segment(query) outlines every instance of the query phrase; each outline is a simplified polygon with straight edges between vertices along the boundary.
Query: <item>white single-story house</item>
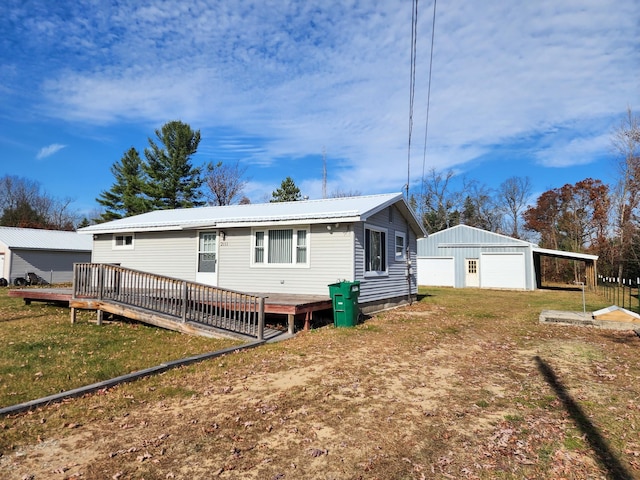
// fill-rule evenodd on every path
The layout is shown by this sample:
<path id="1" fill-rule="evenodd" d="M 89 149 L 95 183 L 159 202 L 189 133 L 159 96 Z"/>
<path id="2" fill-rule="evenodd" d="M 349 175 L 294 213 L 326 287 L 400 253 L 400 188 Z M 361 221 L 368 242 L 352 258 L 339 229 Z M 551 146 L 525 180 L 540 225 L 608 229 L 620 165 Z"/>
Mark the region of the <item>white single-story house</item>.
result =
<path id="1" fill-rule="evenodd" d="M 586 285 L 595 288 L 596 276 L 596 262 L 599 256 L 540 248 L 534 243 L 464 225 L 458 225 L 418 240 L 418 258 L 417 262 L 418 284 L 425 286 L 446 286 L 458 288 L 469 287 L 532 290 L 542 287 L 540 263 L 541 256 L 546 256 L 574 260 L 584 262 L 586 266 Z"/>
<path id="2" fill-rule="evenodd" d="M 124 267 L 244 292 L 317 295 L 329 296 L 328 285 L 340 281 L 360 281 L 359 305 L 362 311 L 368 313 L 411 301 L 417 294 L 417 280 L 415 270 L 417 239 L 426 233 L 401 193 L 315 200 L 161 210 L 90 226 L 79 230 L 83 234 L 91 234 L 93 239 L 92 262 L 117 264 Z"/>
<path id="3" fill-rule="evenodd" d="M 28 273 L 34 273 L 49 283 L 60 283 L 71 282 L 73 278 L 73 263 L 89 262 L 91 258 L 92 240 L 75 232 L 12 227 L 0 227 L 0 279 L 4 279 L 3 283 L 13 283 L 16 279 L 25 278 Z"/>

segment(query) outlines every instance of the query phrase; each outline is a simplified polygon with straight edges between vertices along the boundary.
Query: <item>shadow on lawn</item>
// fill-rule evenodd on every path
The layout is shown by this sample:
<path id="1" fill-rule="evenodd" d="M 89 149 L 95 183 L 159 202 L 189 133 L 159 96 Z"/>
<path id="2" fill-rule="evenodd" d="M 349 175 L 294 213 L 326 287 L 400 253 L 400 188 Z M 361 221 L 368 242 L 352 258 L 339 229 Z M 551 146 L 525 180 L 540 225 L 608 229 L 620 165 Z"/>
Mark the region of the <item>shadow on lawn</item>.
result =
<path id="1" fill-rule="evenodd" d="M 633 480 L 634 476 L 629 472 L 611 450 L 606 440 L 589 419 L 578 403 L 572 398 L 551 367 L 540 357 L 536 355 L 535 360 L 539 370 L 547 382 L 561 401 L 578 428 L 585 436 L 592 449 L 596 454 L 600 463 L 607 471 L 610 478 L 618 480 Z"/>

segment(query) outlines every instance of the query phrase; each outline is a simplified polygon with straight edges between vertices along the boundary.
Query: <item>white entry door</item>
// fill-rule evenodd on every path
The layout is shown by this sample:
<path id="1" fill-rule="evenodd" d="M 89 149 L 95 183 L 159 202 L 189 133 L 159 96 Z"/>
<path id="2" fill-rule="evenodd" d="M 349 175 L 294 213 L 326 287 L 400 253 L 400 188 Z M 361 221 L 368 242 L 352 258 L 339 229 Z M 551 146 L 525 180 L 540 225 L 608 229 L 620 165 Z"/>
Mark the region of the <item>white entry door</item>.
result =
<path id="1" fill-rule="evenodd" d="M 465 260 L 466 269 L 465 282 L 465 287 L 480 287 L 479 276 L 479 263 L 478 259 L 469 258 Z"/>
<path id="2" fill-rule="evenodd" d="M 208 285 L 217 286 L 218 236 L 216 231 L 199 232 L 196 281 Z"/>

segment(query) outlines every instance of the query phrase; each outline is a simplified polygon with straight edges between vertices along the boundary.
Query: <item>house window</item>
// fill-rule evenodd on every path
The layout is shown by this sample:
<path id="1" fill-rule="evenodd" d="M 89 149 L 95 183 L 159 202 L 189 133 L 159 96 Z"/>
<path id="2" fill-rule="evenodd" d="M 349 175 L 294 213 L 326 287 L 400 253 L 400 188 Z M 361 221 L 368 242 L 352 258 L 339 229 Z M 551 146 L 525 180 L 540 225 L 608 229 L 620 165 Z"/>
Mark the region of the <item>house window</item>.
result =
<path id="1" fill-rule="evenodd" d="M 255 232 L 254 259 L 254 263 L 264 263 L 264 246 L 265 232 L 261 231 Z"/>
<path id="2" fill-rule="evenodd" d="M 387 248 L 386 241 L 386 230 L 374 228 L 375 227 L 365 227 L 365 274 L 372 275 L 382 275 L 387 273 L 387 267 L 386 252 Z"/>
<path id="3" fill-rule="evenodd" d="M 117 234 L 113 236 L 112 249 L 127 249 L 132 250 L 134 247 L 134 236 L 131 234 L 122 235 L 124 234 Z"/>
<path id="4" fill-rule="evenodd" d="M 268 263 L 273 264 L 291 264 L 293 255 L 293 230 L 287 229 L 289 230 L 268 230 L 267 237 L 268 249 Z"/>
<path id="5" fill-rule="evenodd" d="M 395 261 L 404 261 L 406 258 L 406 237 L 404 233 L 400 233 L 396 232 L 395 237 Z"/>
<path id="6" fill-rule="evenodd" d="M 198 255 L 198 273 L 215 273 L 216 267 L 217 237 L 215 232 L 204 232 L 199 234 Z"/>
<path id="7" fill-rule="evenodd" d="M 307 264 L 307 253 L 306 238 L 307 234 L 306 230 L 298 230 L 297 233 L 296 258 L 296 263 L 301 264 Z"/>
<path id="8" fill-rule="evenodd" d="M 253 254 L 252 252 L 253 264 L 260 265 L 308 265 L 308 229 L 304 229 L 278 229 L 258 230 L 254 231 Z"/>

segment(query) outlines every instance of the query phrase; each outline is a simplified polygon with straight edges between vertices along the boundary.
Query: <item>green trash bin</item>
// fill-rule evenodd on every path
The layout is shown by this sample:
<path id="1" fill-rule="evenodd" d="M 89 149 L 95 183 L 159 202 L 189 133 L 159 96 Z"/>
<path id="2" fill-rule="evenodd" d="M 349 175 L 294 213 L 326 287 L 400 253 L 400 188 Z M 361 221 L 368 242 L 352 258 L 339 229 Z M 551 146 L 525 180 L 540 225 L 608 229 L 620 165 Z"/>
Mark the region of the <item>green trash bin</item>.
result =
<path id="1" fill-rule="evenodd" d="M 332 302 L 335 327 L 354 327 L 357 323 L 359 314 L 358 301 L 360 290 L 360 281 L 351 282 L 343 281 L 338 283 L 328 285 Z"/>

